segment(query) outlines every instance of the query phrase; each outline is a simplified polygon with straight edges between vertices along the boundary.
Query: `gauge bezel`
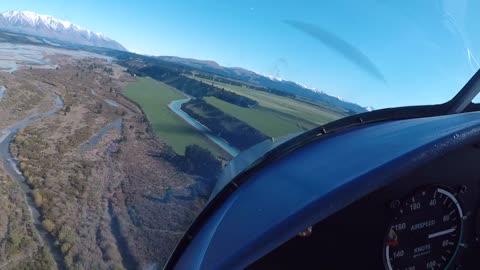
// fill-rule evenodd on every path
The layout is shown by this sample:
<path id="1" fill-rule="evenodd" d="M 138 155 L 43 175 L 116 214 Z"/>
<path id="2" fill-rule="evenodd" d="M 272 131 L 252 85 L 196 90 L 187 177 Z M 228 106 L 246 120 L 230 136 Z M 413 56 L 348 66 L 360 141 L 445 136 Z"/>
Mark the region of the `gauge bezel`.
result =
<path id="1" fill-rule="evenodd" d="M 410 192 L 399 201 L 401 206 L 411 198 L 425 190 L 436 189 L 441 189 L 447 193 L 442 193 L 449 197 L 456 205 L 458 209 L 460 216 L 460 226 L 458 242 L 456 247 L 450 260 L 443 269 L 444 270 L 449 269 L 457 257 L 462 243 L 463 243 L 464 229 L 464 218 L 465 216 L 463 207 L 463 203 L 453 188 L 449 186 L 437 184 L 433 184 L 419 187 Z M 391 226 L 399 217 L 397 208 L 394 209 L 390 208 L 390 217 L 388 222 L 386 226 L 387 227 L 384 238 L 382 244 L 382 255 L 384 267 L 387 270 L 393 270 L 393 269 L 387 257 L 387 251 L 389 251 L 389 246 L 386 245 L 388 239 L 388 235 Z"/>

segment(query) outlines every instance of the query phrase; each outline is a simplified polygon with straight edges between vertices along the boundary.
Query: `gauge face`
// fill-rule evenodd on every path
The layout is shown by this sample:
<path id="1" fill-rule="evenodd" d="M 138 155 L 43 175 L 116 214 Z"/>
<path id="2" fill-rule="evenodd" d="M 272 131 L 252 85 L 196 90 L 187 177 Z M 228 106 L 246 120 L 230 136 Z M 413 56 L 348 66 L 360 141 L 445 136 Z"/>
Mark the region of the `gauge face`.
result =
<path id="1" fill-rule="evenodd" d="M 386 269 L 391 270 L 398 270 L 445 269 L 449 266 L 456 254 L 460 243 L 463 227 L 463 214 L 462 209 L 458 201 L 455 197 L 447 188 L 436 186 L 420 190 L 400 204 L 396 210 L 396 214 L 388 230 L 384 245 L 384 258 Z"/>

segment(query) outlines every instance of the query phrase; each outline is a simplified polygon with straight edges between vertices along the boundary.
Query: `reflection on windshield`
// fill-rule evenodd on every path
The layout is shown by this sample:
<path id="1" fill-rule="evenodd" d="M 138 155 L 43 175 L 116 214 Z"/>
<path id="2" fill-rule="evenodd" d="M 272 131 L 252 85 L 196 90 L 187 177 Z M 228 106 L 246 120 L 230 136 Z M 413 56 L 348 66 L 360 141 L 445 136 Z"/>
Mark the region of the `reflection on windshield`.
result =
<path id="1" fill-rule="evenodd" d="M 372 76 L 377 79 L 385 82 L 385 79 L 383 75 L 371 60 L 364 54 L 352 45 L 331 33 L 313 25 L 307 24 L 302 22 L 294 21 L 286 21 L 286 23 L 309 35 L 323 43 L 326 46 L 332 49 L 337 51 L 345 57 L 351 61 L 361 69 L 363 69 Z"/>

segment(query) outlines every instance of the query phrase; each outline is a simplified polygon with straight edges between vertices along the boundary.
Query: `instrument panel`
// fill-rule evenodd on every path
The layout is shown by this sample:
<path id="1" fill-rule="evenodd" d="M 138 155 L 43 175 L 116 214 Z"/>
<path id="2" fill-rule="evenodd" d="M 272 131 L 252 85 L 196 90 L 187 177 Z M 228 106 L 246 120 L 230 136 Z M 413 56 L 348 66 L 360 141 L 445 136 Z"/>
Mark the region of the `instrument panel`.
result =
<path id="1" fill-rule="evenodd" d="M 301 233 L 250 266 L 250 269 L 378 269 L 392 270 L 453 269 L 457 270 L 470 269 L 480 269 L 480 250 L 478 240 L 480 233 L 480 147 L 472 145 L 454 151 L 419 168 L 398 177 L 394 183 L 365 197 L 308 229 L 309 234 Z"/>
<path id="2" fill-rule="evenodd" d="M 459 250 L 465 247 L 463 240 L 463 226 L 464 220 L 463 209 L 454 189 L 444 186 L 428 186 L 417 190 L 402 202 L 395 200 L 392 205 L 394 216 L 387 232 L 384 244 L 384 262 L 386 270 L 403 269 L 448 269 L 454 260 Z"/>

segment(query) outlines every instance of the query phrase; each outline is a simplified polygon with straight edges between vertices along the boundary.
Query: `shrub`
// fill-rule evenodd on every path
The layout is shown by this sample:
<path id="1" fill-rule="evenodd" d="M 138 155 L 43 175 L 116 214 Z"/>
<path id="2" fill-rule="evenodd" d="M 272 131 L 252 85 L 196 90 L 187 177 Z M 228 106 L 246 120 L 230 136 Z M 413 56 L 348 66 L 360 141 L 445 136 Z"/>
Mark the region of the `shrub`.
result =
<path id="1" fill-rule="evenodd" d="M 35 190 L 31 193 L 33 194 L 34 202 L 37 207 L 41 207 L 41 206 L 43 202 L 43 196 L 42 196 L 40 191 L 39 190 Z"/>
<path id="2" fill-rule="evenodd" d="M 75 235 L 72 229 L 69 227 L 65 225 L 61 227 L 58 234 L 58 238 L 61 242 L 72 243 L 75 241 Z"/>
<path id="3" fill-rule="evenodd" d="M 71 244 L 69 243 L 65 243 L 61 245 L 61 251 L 65 256 L 71 247 Z"/>
<path id="4" fill-rule="evenodd" d="M 42 224 L 45 229 L 46 230 L 51 233 L 55 230 L 55 225 L 51 220 L 47 219 L 45 219 L 42 223 Z"/>

